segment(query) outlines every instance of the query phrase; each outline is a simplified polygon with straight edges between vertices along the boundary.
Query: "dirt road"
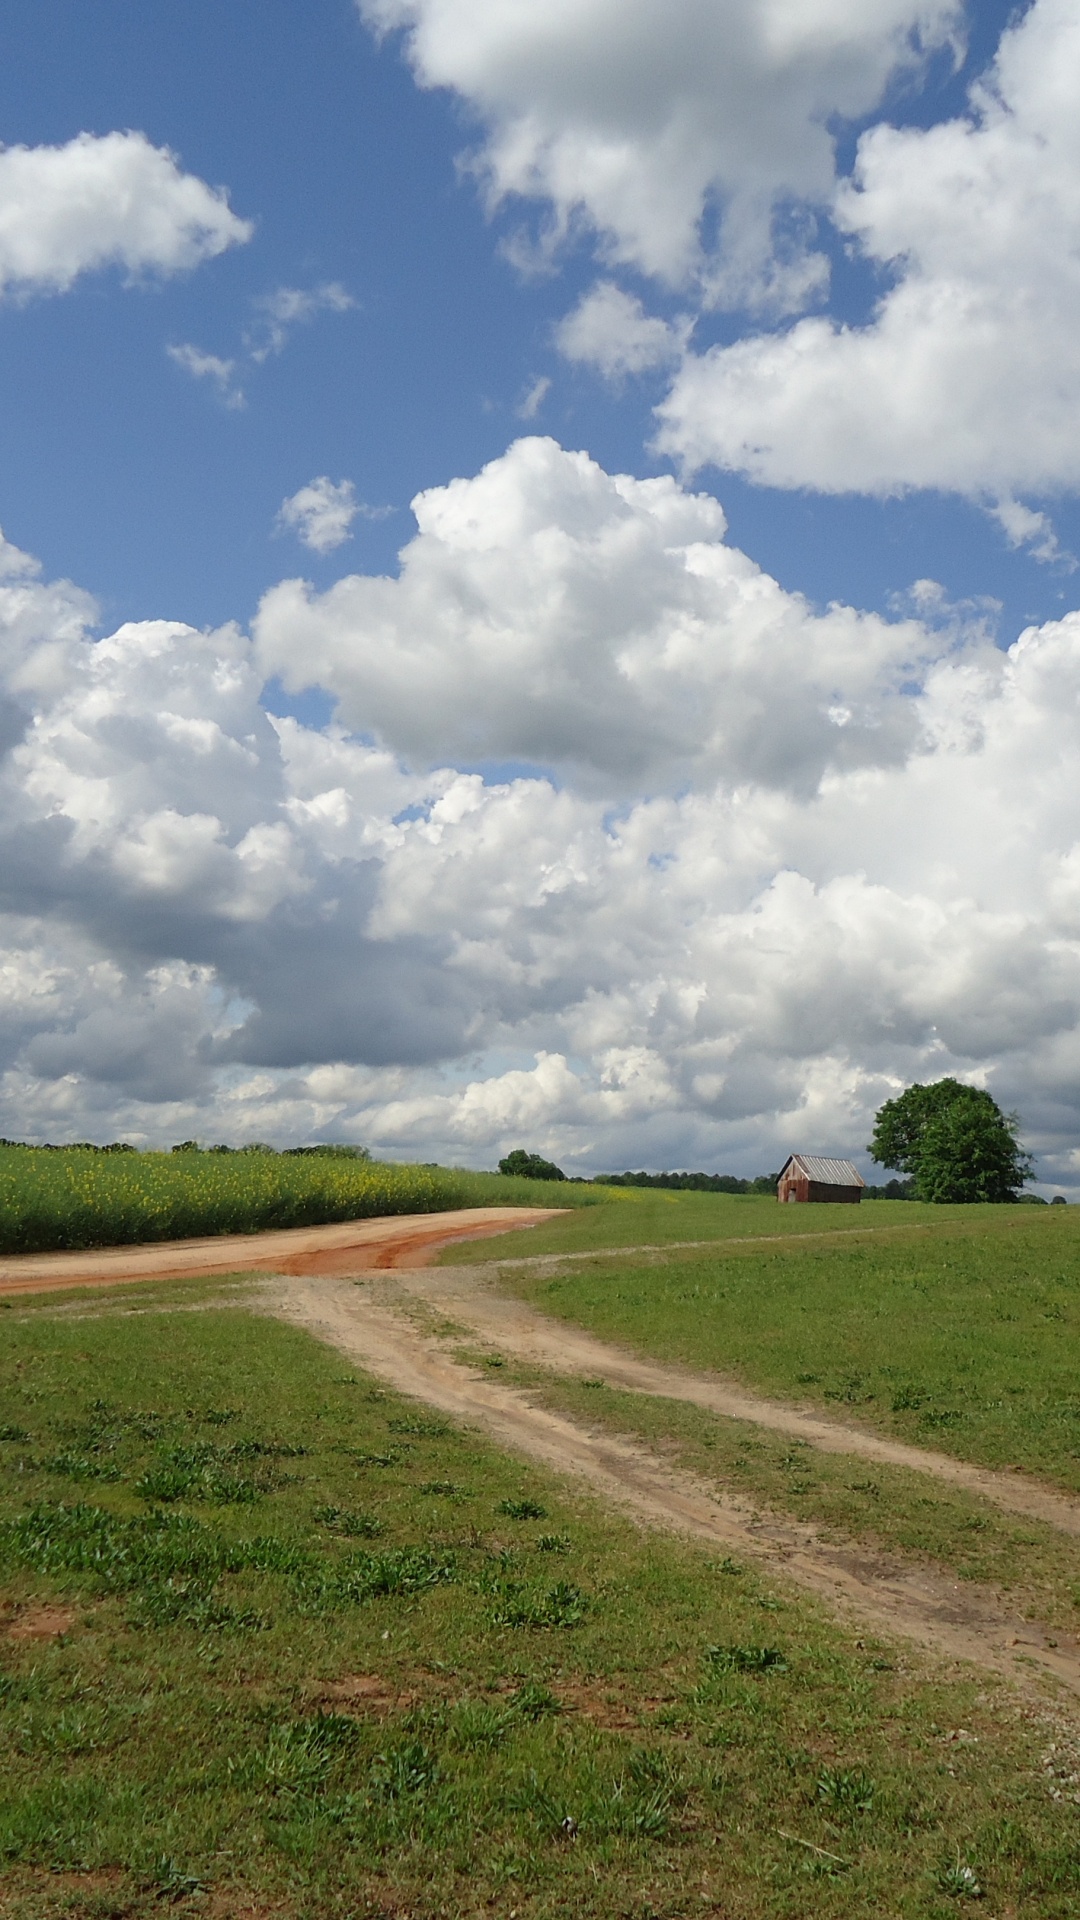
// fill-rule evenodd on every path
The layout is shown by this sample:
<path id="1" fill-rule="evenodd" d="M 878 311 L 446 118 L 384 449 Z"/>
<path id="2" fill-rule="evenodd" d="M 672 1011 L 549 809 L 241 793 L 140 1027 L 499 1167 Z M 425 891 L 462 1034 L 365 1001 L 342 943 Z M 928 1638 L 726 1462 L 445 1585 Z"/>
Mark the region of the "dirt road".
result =
<path id="1" fill-rule="evenodd" d="M 966 1660 L 1023 1682 L 1039 1669 L 1080 1697 L 1080 1642 L 1020 1618 L 995 1591 L 858 1546 L 825 1539 L 816 1529 L 756 1508 L 661 1462 L 644 1447 L 617 1436 L 594 1432 L 534 1402 L 528 1394 L 454 1359 L 446 1343 L 461 1340 L 461 1331 L 427 1332 L 408 1309 L 422 1300 L 460 1318 L 461 1292 L 449 1297 L 438 1288 L 446 1270 L 434 1271 L 430 1293 L 411 1279 L 407 1296 L 395 1288 L 324 1277 L 266 1284 L 248 1304 L 307 1330 L 398 1389 L 459 1420 L 478 1425 L 496 1442 L 579 1479 L 608 1504 L 641 1523 L 701 1541 L 724 1553 L 740 1553 L 815 1594 L 847 1620 L 886 1637 L 902 1636 L 939 1655 Z M 566 1330 L 552 1325 L 552 1337 L 560 1343 Z M 515 1350 L 504 1336 L 502 1352 Z"/>
<path id="2" fill-rule="evenodd" d="M 40 1293 L 84 1286 L 112 1286 L 151 1280 L 210 1277 L 224 1273 L 263 1271 L 292 1274 L 358 1273 L 368 1269 L 415 1265 L 454 1240 L 480 1238 L 555 1218 L 562 1209 L 489 1207 L 416 1215 L 401 1215 L 329 1225 L 241 1235 L 227 1235 L 126 1247 L 0 1257 L 0 1297 Z"/>

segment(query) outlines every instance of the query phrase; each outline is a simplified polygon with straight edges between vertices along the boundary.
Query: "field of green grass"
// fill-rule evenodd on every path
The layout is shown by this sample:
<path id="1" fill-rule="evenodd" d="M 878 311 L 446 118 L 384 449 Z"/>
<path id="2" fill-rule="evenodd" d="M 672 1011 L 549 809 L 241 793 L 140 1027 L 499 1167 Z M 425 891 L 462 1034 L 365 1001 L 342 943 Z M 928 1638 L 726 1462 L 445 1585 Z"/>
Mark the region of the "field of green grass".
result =
<path id="1" fill-rule="evenodd" d="M 552 1200 L 553 1184 L 439 1167 L 388 1164 L 345 1158 L 253 1152 L 108 1153 L 76 1148 L 64 1150 L 0 1146 L 0 1255 L 118 1245 L 323 1224 L 376 1216 L 432 1212 L 483 1205 L 586 1206 L 603 1196 L 596 1189 L 559 1182 L 557 1202 Z"/>
<path id="2" fill-rule="evenodd" d="M 726 1374 L 777 1397 L 817 1406 L 898 1437 L 994 1467 L 1015 1466 L 1080 1492 L 1080 1208 L 917 1207 L 909 1203 L 871 1202 L 859 1208 L 790 1207 L 726 1196 L 672 1196 L 662 1213 L 647 1196 L 640 1245 L 698 1239 L 727 1243 L 645 1256 L 589 1257 L 603 1243 L 631 1245 L 622 1204 L 456 1252 L 456 1259 L 526 1258 L 548 1250 L 582 1254 L 556 1269 L 504 1268 L 501 1283 L 542 1309 L 638 1351 Z"/>
<path id="3" fill-rule="evenodd" d="M 1065 1920 L 1080 1897 L 1080 1844 L 1067 1776 L 1080 1762 L 1050 1710 L 1025 1707 L 983 1675 L 967 1684 L 838 1627 L 815 1607 L 745 1568 L 631 1529 L 558 1482 L 382 1390 L 300 1332 L 214 1302 L 221 1290 L 207 1285 L 172 1294 L 198 1311 L 148 1312 L 170 1298 L 162 1288 L 114 1308 L 99 1296 L 60 1313 L 52 1302 L 4 1312 L 0 1367 L 0 1910 L 8 1920 L 255 1912 L 295 1920 L 500 1916 L 659 1920 L 890 1916 L 945 1920 L 982 1889 L 985 1912 Z"/>

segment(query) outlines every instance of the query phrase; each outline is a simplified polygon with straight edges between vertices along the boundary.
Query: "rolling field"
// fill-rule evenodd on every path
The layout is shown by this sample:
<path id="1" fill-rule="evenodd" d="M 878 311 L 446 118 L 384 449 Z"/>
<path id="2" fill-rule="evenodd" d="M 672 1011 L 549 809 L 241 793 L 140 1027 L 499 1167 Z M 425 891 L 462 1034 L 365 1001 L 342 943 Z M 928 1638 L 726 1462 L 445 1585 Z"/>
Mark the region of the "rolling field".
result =
<path id="1" fill-rule="evenodd" d="M 542 1309 L 642 1353 L 717 1371 L 773 1395 L 830 1410 L 886 1433 L 994 1467 L 1018 1466 L 1074 1491 L 1080 1490 L 1080 1208 L 924 1207 L 879 1201 L 859 1207 L 780 1207 L 765 1200 L 705 1196 L 684 1213 L 682 1195 L 644 1220 L 644 1241 L 707 1239 L 728 1244 L 638 1256 L 592 1257 L 609 1225 L 613 1236 L 626 1233 L 626 1214 L 615 1208 L 541 1226 L 530 1234 L 527 1247 L 514 1235 L 444 1254 L 446 1264 L 582 1250 L 556 1268 L 504 1267 L 500 1283 Z"/>
<path id="2" fill-rule="evenodd" d="M 141 1920 L 161 1911 L 288 1920 L 563 1920 L 834 1920 L 940 1920 L 959 1911 L 1065 1920 L 1080 1903 L 1080 1709 L 1033 1667 L 1020 1691 L 987 1665 L 966 1667 L 840 1619 L 785 1576 L 783 1564 L 641 1530 L 571 1482 L 390 1389 L 296 1327 L 267 1317 L 268 1283 L 201 1281 L 0 1306 L 0 1912 L 6 1920 Z M 1080 1402 L 1075 1395 L 1080 1241 L 1072 1209 L 785 1208 L 755 1198 L 594 1192 L 589 1210 L 442 1257 L 473 1268 L 440 1310 L 438 1267 L 410 1279 L 402 1329 L 432 1325 L 450 1353 L 461 1350 L 469 1299 L 522 1299 L 625 1348 L 728 1376 L 864 1429 L 990 1464 L 1017 1464 L 1064 1489 L 1080 1485 Z M 906 1567 L 949 1578 L 1005 1596 L 1073 1645 L 1080 1618 L 1080 1541 L 915 1471 L 817 1451 L 742 1420 L 567 1373 L 559 1351 L 547 1370 L 481 1344 L 464 1357 L 483 1405 L 483 1381 L 515 1383 L 587 1432 L 621 1435 L 754 1513 L 810 1520 L 870 1578 Z M 273 1284 L 309 1288 L 316 1316 L 343 1290 L 356 1301 L 358 1339 L 399 1283 L 389 1276 Z"/>
<path id="3" fill-rule="evenodd" d="M 1026 1706 L 985 1674 L 967 1680 L 855 1633 L 749 1567 L 635 1531 L 556 1481 L 384 1390 L 303 1335 L 228 1306 L 200 1287 L 195 1312 L 6 1313 L 0 1364 L 0 1904 L 6 1920 L 185 1913 L 304 1916 L 579 1915 L 648 1918 L 891 1914 L 941 1920 L 979 1887 L 988 1912 L 1068 1916 L 1080 1892 L 1080 1853 L 1070 1789 L 1056 1784 L 1080 1759 L 1052 1707 Z"/>
<path id="4" fill-rule="evenodd" d="M 559 1206 L 584 1207 L 602 1197 L 596 1189 L 434 1167 L 384 1164 L 342 1157 L 251 1152 L 108 1153 L 76 1148 L 64 1150 L 0 1146 L 0 1255 L 123 1245 L 324 1224 L 377 1216 L 431 1212 L 490 1204 L 551 1205 L 553 1189 Z"/>

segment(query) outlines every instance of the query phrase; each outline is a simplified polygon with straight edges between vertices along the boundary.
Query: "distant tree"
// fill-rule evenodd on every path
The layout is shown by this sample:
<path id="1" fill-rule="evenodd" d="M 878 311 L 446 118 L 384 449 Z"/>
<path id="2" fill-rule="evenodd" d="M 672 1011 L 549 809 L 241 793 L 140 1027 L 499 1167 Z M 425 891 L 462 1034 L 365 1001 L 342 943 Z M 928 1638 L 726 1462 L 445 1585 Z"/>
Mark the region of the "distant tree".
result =
<path id="1" fill-rule="evenodd" d="M 876 1117 L 874 1132 L 868 1151 L 877 1163 L 912 1175 L 911 1197 L 928 1202 L 1014 1202 L 1031 1172 L 1031 1160 L 1016 1141 L 1017 1116 L 1006 1115 L 987 1092 L 948 1077 L 934 1084 L 916 1084 L 882 1106 Z"/>
<path id="2" fill-rule="evenodd" d="M 556 1165 L 537 1154 L 517 1148 L 498 1162 L 498 1170 L 501 1175 L 522 1177 L 535 1180 L 562 1181 L 566 1179 L 564 1172 Z"/>

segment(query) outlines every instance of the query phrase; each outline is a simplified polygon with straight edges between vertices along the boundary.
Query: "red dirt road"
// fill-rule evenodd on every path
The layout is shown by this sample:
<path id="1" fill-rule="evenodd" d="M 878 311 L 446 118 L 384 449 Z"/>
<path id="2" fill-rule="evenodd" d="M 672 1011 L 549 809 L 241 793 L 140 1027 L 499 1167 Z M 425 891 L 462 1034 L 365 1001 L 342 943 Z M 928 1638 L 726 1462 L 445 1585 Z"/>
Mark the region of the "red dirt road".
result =
<path id="1" fill-rule="evenodd" d="M 488 1207 L 429 1214 L 391 1216 L 313 1227 L 102 1249 L 0 1257 L 0 1297 L 43 1293 L 67 1289 L 251 1272 L 299 1275 L 337 1275 L 423 1265 L 438 1248 L 456 1240 L 481 1238 L 555 1218 L 563 1209 Z"/>

